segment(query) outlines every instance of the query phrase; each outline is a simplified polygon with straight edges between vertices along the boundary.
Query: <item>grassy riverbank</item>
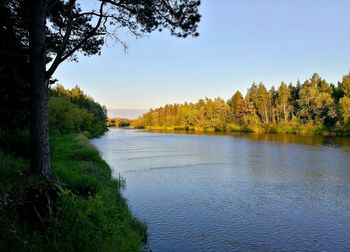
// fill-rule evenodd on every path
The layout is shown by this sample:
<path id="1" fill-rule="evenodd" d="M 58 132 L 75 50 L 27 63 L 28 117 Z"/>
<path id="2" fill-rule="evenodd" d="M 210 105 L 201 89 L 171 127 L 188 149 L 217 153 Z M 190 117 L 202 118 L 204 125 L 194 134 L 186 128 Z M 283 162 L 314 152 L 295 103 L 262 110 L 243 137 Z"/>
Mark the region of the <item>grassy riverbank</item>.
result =
<path id="1" fill-rule="evenodd" d="M 331 130 L 321 125 L 320 126 L 309 124 L 305 124 L 301 125 L 288 123 L 282 124 L 264 124 L 242 125 L 232 124 L 227 124 L 221 127 L 202 127 L 180 126 L 151 126 L 139 127 L 144 129 L 154 131 L 172 131 L 193 132 L 197 133 L 206 132 L 221 132 L 226 133 L 239 132 L 244 133 L 267 134 L 295 134 L 299 135 L 322 136 L 350 136 L 350 130 Z"/>
<path id="2" fill-rule="evenodd" d="M 146 226 L 131 215 L 126 202 L 119 191 L 123 182 L 112 179 L 110 167 L 101 158 L 84 134 L 70 134 L 68 135 L 55 135 L 51 137 L 52 161 L 52 166 L 54 174 L 57 179 L 56 184 L 59 189 L 54 208 L 56 212 L 53 218 L 40 218 L 40 210 L 35 199 L 27 196 L 31 188 L 45 187 L 45 183 L 38 178 L 29 175 L 29 163 L 27 159 L 10 153 L 0 152 L 1 162 L 0 173 L 0 186 L 1 190 L 0 201 L 1 208 L 0 231 L 0 251 L 136 251 L 140 250 L 142 242 L 146 237 Z"/>

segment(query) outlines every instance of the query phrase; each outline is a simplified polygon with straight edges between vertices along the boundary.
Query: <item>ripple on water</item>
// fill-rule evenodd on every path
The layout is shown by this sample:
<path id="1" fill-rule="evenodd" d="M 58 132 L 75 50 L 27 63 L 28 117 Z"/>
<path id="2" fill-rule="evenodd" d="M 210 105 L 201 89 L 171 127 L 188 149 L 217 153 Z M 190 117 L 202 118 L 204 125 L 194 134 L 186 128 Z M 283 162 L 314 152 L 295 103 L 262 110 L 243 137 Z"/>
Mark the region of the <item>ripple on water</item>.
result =
<path id="1" fill-rule="evenodd" d="M 140 218 L 147 221 L 149 228 L 150 247 L 154 252 L 161 251 L 350 251 L 350 141 L 346 140 L 293 136 L 224 136 L 155 134 L 131 131 L 112 130 L 101 137 L 92 141 L 100 151 L 103 157 L 114 169 L 113 174 L 120 174 L 126 178 L 127 184 L 124 193 L 133 212 Z"/>

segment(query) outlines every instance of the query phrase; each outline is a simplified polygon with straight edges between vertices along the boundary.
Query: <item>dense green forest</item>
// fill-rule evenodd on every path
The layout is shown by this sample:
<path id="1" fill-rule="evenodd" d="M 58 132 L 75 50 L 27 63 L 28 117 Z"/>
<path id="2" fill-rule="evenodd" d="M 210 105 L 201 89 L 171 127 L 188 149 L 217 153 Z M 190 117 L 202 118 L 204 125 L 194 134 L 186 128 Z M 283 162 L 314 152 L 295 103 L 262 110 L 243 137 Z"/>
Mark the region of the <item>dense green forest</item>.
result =
<path id="1" fill-rule="evenodd" d="M 106 126 L 107 114 L 107 109 L 103 106 L 93 100 L 93 98 L 86 95 L 84 93 L 78 86 L 76 86 L 70 90 L 65 89 L 62 85 L 58 85 L 55 87 L 50 89 L 50 97 L 48 105 L 50 132 L 69 133 L 89 132 L 93 136 L 99 135 L 107 130 Z"/>
<path id="2" fill-rule="evenodd" d="M 0 134 L 0 242 L 0 251 L 138 251 L 146 237 L 146 226 L 131 215 L 125 200 L 119 192 L 125 181 L 112 179 L 110 168 L 101 158 L 96 150 L 90 144 L 87 138 L 103 134 L 106 130 L 106 108 L 98 103 L 88 96 L 77 86 L 69 90 L 60 85 L 49 90 L 49 115 L 51 158 L 53 174 L 56 178 L 54 186 L 47 183 L 41 178 L 30 173 L 29 156 L 29 132 L 27 124 L 17 125 L 13 124 L 11 129 L 1 129 Z M 52 201 L 53 215 L 48 216 L 45 201 L 48 192 Z M 15 118 L 22 118 L 25 122 L 29 114 L 24 106 Z"/>
<path id="3" fill-rule="evenodd" d="M 253 84 L 248 90 L 244 98 L 238 90 L 227 102 L 221 98 L 209 99 L 201 99 L 195 103 L 173 104 L 151 110 L 140 118 L 132 122 L 132 126 L 136 128 L 206 131 L 238 131 L 262 133 L 284 133 L 307 134 L 330 134 L 349 135 L 350 131 L 350 73 L 344 76 L 337 85 L 330 84 L 316 73 L 302 84 L 298 81 L 295 85 L 282 82 L 278 88 L 273 87 L 268 90 L 263 83 Z"/>

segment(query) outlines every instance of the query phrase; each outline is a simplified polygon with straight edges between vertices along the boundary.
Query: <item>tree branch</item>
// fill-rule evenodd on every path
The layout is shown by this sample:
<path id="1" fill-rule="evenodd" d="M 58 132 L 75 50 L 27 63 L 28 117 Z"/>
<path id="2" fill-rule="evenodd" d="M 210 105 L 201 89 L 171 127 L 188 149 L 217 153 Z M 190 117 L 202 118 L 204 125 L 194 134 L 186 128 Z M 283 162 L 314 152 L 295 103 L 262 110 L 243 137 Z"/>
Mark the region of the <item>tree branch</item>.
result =
<path id="1" fill-rule="evenodd" d="M 68 44 L 72 29 L 73 21 L 73 10 L 76 0 L 70 0 L 69 3 L 69 9 L 68 9 L 70 13 L 68 18 L 66 32 L 64 36 L 62 44 L 59 51 L 56 56 L 52 64 L 46 74 L 47 78 L 48 79 L 49 79 L 62 61 L 61 60 L 64 52 Z"/>
<path id="2" fill-rule="evenodd" d="M 88 32 L 87 33 L 85 37 L 70 50 L 64 55 L 63 56 L 63 52 L 61 55 L 57 55 L 53 63 L 47 72 L 46 76 L 48 80 L 53 74 L 61 63 L 71 56 L 77 51 L 81 48 L 81 46 L 85 44 L 89 39 L 95 35 L 98 29 L 101 25 L 103 18 L 105 18 L 105 15 L 103 15 L 103 8 L 105 3 L 101 1 L 101 3 L 98 16 L 99 16 L 99 18 L 95 26 Z M 67 40 L 67 41 L 64 47 L 62 47 L 64 52 L 66 48 L 69 39 L 70 34 L 68 34 Z M 71 27 L 67 28 L 67 30 L 66 35 L 67 35 L 68 29 L 70 29 L 70 33 L 72 28 L 72 24 L 71 23 Z M 76 1 L 74 0 L 70 0 L 74 2 Z"/>

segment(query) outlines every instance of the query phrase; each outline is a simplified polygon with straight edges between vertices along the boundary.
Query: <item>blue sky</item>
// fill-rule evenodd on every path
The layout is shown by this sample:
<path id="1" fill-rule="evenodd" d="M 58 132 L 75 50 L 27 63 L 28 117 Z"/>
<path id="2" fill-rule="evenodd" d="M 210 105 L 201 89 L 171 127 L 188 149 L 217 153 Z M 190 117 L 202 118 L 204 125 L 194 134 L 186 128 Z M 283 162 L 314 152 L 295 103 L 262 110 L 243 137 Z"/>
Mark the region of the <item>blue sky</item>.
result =
<path id="1" fill-rule="evenodd" d="M 122 46 L 117 44 L 103 48 L 102 56 L 80 57 L 79 63 L 63 63 L 54 76 L 66 87 L 79 86 L 96 100 L 111 109 L 145 109 L 157 107 L 170 103 L 181 103 L 185 101 L 194 101 L 206 97 L 213 98 L 219 96 L 227 100 L 238 89 L 244 94 L 252 82 L 262 82 L 268 87 L 277 86 L 282 80 L 296 82 L 297 78 L 302 81 L 310 77 L 312 73 L 317 72 L 324 78 L 335 83 L 345 74 L 350 71 L 350 0 L 203 0 L 200 9 L 202 20 L 199 27 L 200 37 L 183 39 L 170 36 L 168 31 L 152 33 L 146 38 L 136 40 L 126 34 L 122 37 L 129 47 L 128 53 L 124 52 Z"/>

